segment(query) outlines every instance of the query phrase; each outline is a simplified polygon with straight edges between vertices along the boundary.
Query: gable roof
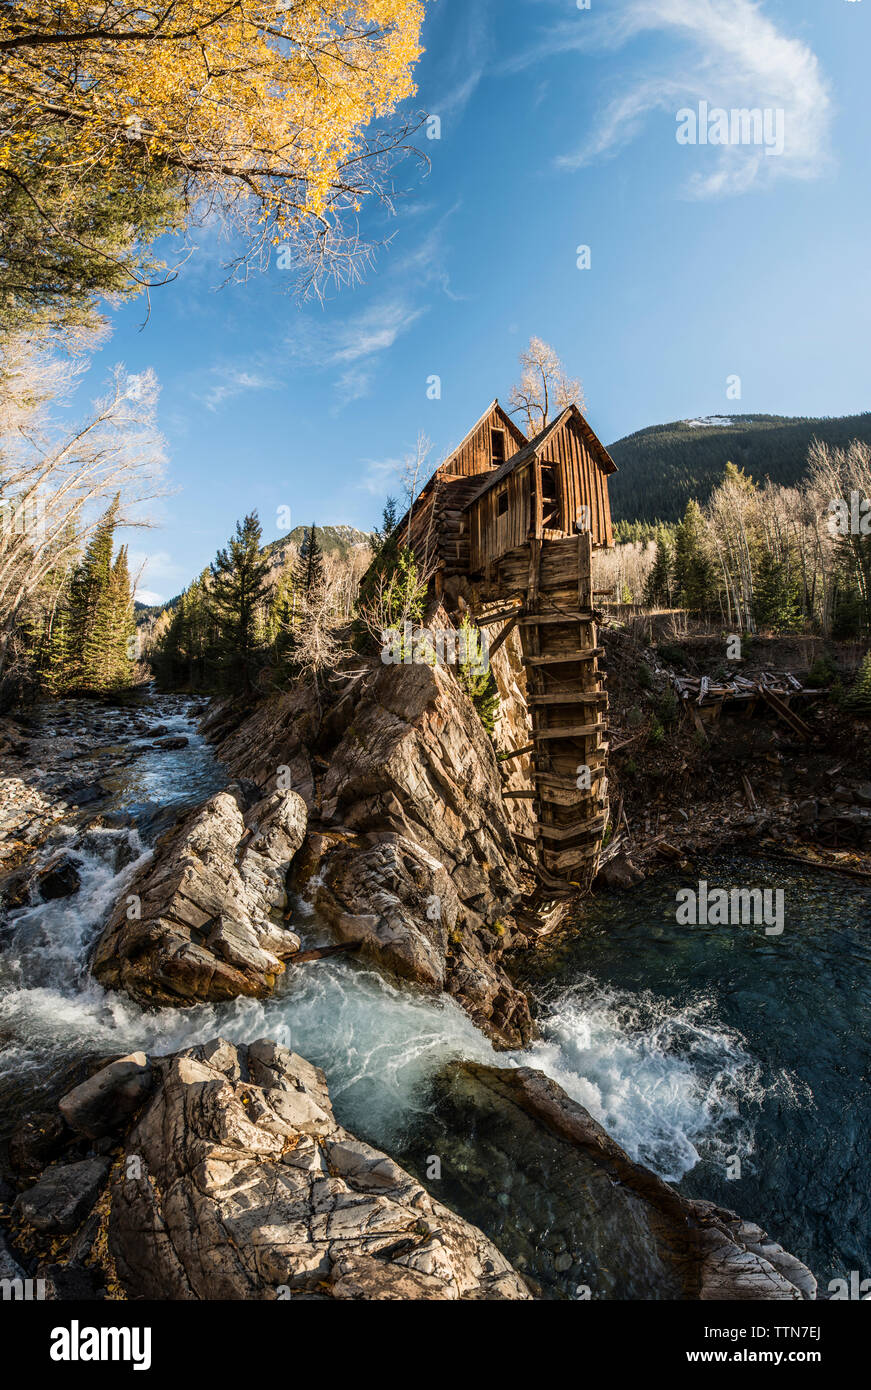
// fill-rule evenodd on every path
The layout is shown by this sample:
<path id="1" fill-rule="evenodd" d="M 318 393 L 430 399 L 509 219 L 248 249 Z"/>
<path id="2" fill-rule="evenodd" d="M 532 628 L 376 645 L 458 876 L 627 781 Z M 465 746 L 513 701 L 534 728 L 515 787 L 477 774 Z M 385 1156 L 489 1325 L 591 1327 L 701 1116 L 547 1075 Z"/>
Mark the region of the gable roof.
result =
<path id="1" fill-rule="evenodd" d="M 453 476 L 446 471 L 451 462 L 473 439 L 489 416 L 495 411 L 518 442 L 526 443 L 524 436 L 505 411 L 496 397 L 489 405 L 460 442 L 433 472 L 414 500 L 412 505 L 397 524 L 397 530 L 408 523 L 409 514 L 413 512 L 438 482 Z"/>
<path id="2" fill-rule="evenodd" d="M 500 404 L 497 396 L 493 400 L 461 441 L 446 458 L 440 466 L 440 470 L 444 470 L 450 463 L 473 439 L 488 418 L 494 411 L 498 413 L 500 420 L 513 434 L 516 440 L 525 444 L 525 437 L 520 429 L 513 422 Z"/>
<path id="3" fill-rule="evenodd" d="M 484 476 L 481 485 L 463 509 L 468 510 L 478 499 L 489 491 L 517 468 L 523 466 L 538 456 L 547 443 L 571 420 L 580 431 L 598 466 L 607 474 L 617 472 L 617 467 L 605 448 L 574 403 L 566 408 L 522 449 L 497 469 Z"/>

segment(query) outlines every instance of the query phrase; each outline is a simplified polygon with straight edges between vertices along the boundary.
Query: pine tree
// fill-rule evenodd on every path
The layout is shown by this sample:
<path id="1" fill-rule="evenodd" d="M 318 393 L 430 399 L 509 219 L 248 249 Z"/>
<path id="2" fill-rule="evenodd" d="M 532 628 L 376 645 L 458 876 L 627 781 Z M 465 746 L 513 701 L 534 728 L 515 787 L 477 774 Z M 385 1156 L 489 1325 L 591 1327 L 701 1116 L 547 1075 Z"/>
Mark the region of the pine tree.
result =
<path id="1" fill-rule="evenodd" d="M 472 702 L 487 733 L 492 737 L 495 732 L 495 725 L 501 709 L 501 699 L 496 681 L 488 662 L 483 662 L 484 655 L 480 632 L 464 616 L 459 630 L 462 638 L 465 659 L 459 666 L 457 678 Z M 486 669 L 481 669 L 486 663 Z"/>
<path id="2" fill-rule="evenodd" d="M 687 504 L 683 521 L 676 529 L 674 553 L 674 589 L 679 603 L 688 609 L 704 612 L 713 605 L 716 595 L 713 565 L 704 547 L 704 529 L 701 511 L 697 503 L 691 499 Z"/>
<path id="3" fill-rule="evenodd" d="M 800 583 L 793 558 L 788 552 L 781 559 L 770 550 L 764 550 L 757 566 L 754 584 L 754 616 L 757 628 L 767 628 L 777 632 L 797 631 L 803 624 Z"/>
<path id="4" fill-rule="evenodd" d="M 296 620 L 296 592 L 293 568 L 286 568 L 282 573 L 274 594 L 269 614 L 269 639 L 272 649 L 275 668 L 279 673 L 286 674 L 291 666 L 295 641 L 294 632 Z"/>
<path id="5" fill-rule="evenodd" d="M 71 578 L 69 598 L 69 641 L 73 655 L 68 689 L 103 689 L 104 653 L 111 642 L 110 614 L 107 609 L 107 596 L 111 581 L 113 542 L 119 499 L 116 497 L 96 527 L 82 557 Z"/>
<path id="6" fill-rule="evenodd" d="M 112 568 L 106 599 L 107 619 L 107 644 L 104 661 L 106 675 L 105 689 L 119 689 L 129 686 L 132 682 L 136 657 L 135 652 L 136 626 L 129 570 L 127 545 L 123 545 L 119 549 Z"/>
<path id="7" fill-rule="evenodd" d="M 657 551 L 655 563 L 646 581 L 644 593 L 644 602 L 647 607 L 670 606 L 672 600 L 674 555 L 670 541 L 665 531 L 661 529 L 657 538 Z"/>
<path id="8" fill-rule="evenodd" d="M 254 511 L 237 524 L 235 536 L 229 541 L 228 548 L 220 550 L 211 566 L 210 606 L 215 625 L 215 639 L 209 653 L 212 670 L 219 684 L 227 690 L 252 692 L 262 654 L 262 642 L 260 633 L 269 565 L 268 558 L 260 553 L 261 529 L 257 515 Z"/>
<path id="9" fill-rule="evenodd" d="M 871 717 L 871 651 L 865 656 L 852 686 L 844 699 L 844 705 L 850 712 L 865 717 Z"/>
<path id="10" fill-rule="evenodd" d="M 325 574 L 323 552 L 316 536 L 316 528 L 314 523 L 304 535 L 295 574 L 295 584 L 301 593 L 308 595 L 325 583 Z"/>

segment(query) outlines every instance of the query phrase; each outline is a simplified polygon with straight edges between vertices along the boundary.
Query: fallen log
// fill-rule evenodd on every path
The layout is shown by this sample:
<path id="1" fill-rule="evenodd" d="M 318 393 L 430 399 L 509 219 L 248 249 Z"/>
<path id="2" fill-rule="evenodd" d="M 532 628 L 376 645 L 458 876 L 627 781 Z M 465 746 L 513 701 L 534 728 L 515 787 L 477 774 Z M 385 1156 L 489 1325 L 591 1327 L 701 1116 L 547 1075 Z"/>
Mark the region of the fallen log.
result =
<path id="1" fill-rule="evenodd" d="M 351 942 L 326 947 L 316 948 L 306 951 L 300 952 L 289 958 L 289 963 L 295 965 L 308 963 L 338 955 L 353 953 L 360 949 L 362 942 Z"/>

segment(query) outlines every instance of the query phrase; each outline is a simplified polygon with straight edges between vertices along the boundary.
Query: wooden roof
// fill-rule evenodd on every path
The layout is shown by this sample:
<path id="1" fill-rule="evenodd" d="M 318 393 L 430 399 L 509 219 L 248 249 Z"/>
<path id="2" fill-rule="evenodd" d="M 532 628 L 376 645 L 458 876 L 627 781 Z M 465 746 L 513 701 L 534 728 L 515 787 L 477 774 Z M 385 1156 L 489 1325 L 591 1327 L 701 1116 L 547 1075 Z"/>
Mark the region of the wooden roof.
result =
<path id="1" fill-rule="evenodd" d="M 495 411 L 499 417 L 502 424 L 514 435 L 516 440 L 521 444 L 525 443 L 525 436 L 515 423 L 511 419 L 500 404 L 497 396 L 488 406 L 462 440 L 440 466 L 440 470 L 446 470 L 451 462 L 475 436 L 488 417 Z"/>
<path id="2" fill-rule="evenodd" d="M 513 435 L 522 446 L 526 444 L 525 436 L 504 410 L 497 397 L 491 402 L 468 432 L 436 469 L 421 489 L 411 506 L 397 524 L 397 530 L 408 523 L 409 512 L 414 511 L 422 500 L 428 495 L 437 482 L 450 475 L 449 469 L 452 462 L 473 439 L 488 417 L 495 411 L 500 421 Z"/>
<path id="3" fill-rule="evenodd" d="M 497 469 L 483 476 L 481 485 L 467 504 L 466 510 L 517 468 L 534 459 L 546 445 L 548 441 L 571 421 L 580 431 L 588 448 L 598 464 L 606 474 L 617 472 L 617 466 L 576 405 L 572 404 L 566 408 L 521 450 Z"/>

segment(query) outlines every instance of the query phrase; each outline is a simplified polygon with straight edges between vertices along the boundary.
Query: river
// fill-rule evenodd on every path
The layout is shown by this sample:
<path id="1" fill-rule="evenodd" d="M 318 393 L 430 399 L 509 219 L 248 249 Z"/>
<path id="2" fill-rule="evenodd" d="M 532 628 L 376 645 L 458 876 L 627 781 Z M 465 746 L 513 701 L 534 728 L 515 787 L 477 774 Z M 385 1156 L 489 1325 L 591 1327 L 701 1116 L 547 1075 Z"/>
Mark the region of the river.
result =
<path id="1" fill-rule="evenodd" d="M 86 780 L 98 769 L 104 799 L 87 809 L 99 828 L 61 823 L 39 853 L 44 860 L 62 844 L 76 861 L 82 883 L 76 895 L 11 911 L 0 929 L 0 1097 L 6 1134 L 57 1068 L 86 1053 L 168 1052 L 220 1034 L 238 1042 L 269 1035 L 325 1068 L 339 1120 L 420 1170 L 434 1135 L 460 1153 L 468 1136 L 446 1134 L 432 1095 L 433 1080 L 451 1059 L 540 1067 L 586 1107 L 630 1153 L 692 1196 L 711 1198 L 757 1221 L 812 1269 L 821 1282 L 871 1268 L 868 1154 L 871 1011 L 868 892 L 833 875 L 809 877 L 801 869 L 733 857 L 694 867 L 692 876 L 727 885 L 783 887 L 788 911 L 782 937 L 767 937 L 762 928 L 678 927 L 674 915 L 678 880 L 672 870 L 630 892 L 587 902 L 573 932 L 519 965 L 541 1027 L 542 1038 L 524 1053 L 498 1055 L 454 1002 L 395 986 L 366 965 L 339 958 L 289 971 L 270 1000 L 151 1012 L 96 985 L 86 965 L 91 945 L 109 911 L 174 813 L 227 784 L 227 775 L 197 731 L 193 703 L 185 697 L 148 694 L 131 707 L 114 709 L 79 701 L 33 711 L 34 725 L 43 733 L 78 737 L 75 773 Z M 460 1184 L 448 1199 L 498 1240 L 501 1220 L 481 1193 Z M 293 923 L 307 948 L 329 940 L 306 903 L 298 901 Z M 156 749 L 142 731 L 150 723 L 189 739 L 183 749 Z M 510 1259 L 514 1235 L 503 1240 Z"/>

